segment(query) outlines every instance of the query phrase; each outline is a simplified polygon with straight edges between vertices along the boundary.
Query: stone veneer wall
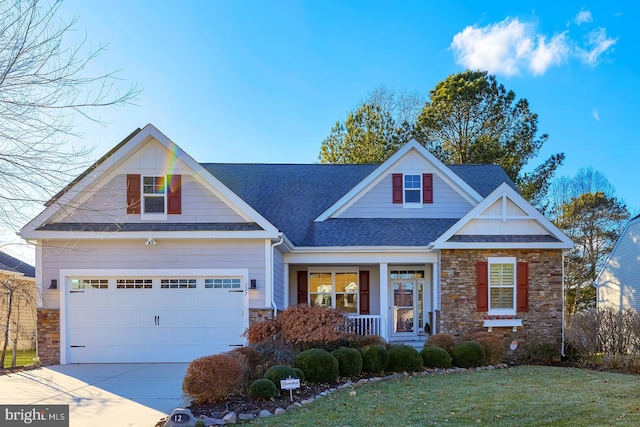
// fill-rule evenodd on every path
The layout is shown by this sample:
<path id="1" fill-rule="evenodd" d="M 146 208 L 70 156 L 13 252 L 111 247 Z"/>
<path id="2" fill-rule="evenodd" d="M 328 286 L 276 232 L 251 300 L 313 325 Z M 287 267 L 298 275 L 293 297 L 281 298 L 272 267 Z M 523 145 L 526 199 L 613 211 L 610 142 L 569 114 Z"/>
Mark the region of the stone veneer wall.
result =
<path id="1" fill-rule="evenodd" d="M 273 309 L 269 308 L 261 308 L 259 309 L 249 309 L 249 324 L 250 326 L 257 322 L 264 320 L 273 319 Z"/>
<path id="2" fill-rule="evenodd" d="M 529 311 L 518 313 L 515 317 L 522 320 L 523 326 L 513 333 L 512 328 L 493 328 L 492 333 L 502 336 L 507 343 L 515 339 L 521 344 L 528 345 L 542 342 L 555 344 L 560 351 L 562 340 L 562 318 L 563 314 L 562 287 L 562 250 L 441 250 L 441 311 L 438 322 L 438 331 L 461 337 L 469 333 L 489 330 L 481 325 L 488 313 L 476 311 L 476 261 L 485 261 L 490 257 L 516 257 L 517 261 L 526 261 L 529 265 Z"/>
<path id="3" fill-rule="evenodd" d="M 38 355 L 43 366 L 56 364 L 60 364 L 60 324 L 59 309 L 51 309 L 37 308 L 37 331 Z"/>

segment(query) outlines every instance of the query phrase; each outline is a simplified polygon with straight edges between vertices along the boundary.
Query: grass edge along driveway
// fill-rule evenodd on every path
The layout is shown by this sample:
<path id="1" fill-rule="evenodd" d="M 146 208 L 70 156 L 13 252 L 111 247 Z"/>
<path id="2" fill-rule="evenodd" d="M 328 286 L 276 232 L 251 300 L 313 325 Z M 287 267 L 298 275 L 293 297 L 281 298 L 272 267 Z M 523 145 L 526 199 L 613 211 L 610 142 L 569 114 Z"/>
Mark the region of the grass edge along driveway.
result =
<path id="1" fill-rule="evenodd" d="M 333 393 L 313 403 L 280 415 L 258 420 L 255 424 L 265 426 L 423 426 L 433 425 L 476 426 L 480 425 L 503 426 L 583 426 L 594 425 L 619 426 L 640 426 L 640 376 L 578 369 L 542 366 L 520 366 L 506 369 L 443 375 L 429 375 L 370 383 L 355 389 L 355 396 L 348 390 Z"/>

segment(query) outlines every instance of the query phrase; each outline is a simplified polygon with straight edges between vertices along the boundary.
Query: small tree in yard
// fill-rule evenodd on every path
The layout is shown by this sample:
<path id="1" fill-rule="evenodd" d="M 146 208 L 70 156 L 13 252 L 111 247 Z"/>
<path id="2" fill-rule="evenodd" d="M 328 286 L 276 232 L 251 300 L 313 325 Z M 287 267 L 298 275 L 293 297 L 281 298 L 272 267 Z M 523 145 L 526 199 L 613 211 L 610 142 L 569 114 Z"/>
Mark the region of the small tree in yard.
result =
<path id="1" fill-rule="evenodd" d="M 2 349 L 0 357 L 0 367 L 4 367 L 8 347 L 11 342 L 13 354 L 11 363 L 11 367 L 16 366 L 16 358 L 18 347 L 18 341 L 21 335 L 29 335 L 25 331 L 24 324 L 27 319 L 25 313 L 21 313 L 21 308 L 31 306 L 35 307 L 35 292 L 32 284 L 13 276 L 0 276 L 0 296 L 2 300 L 0 304 L 0 313 L 2 313 L 3 341 Z"/>

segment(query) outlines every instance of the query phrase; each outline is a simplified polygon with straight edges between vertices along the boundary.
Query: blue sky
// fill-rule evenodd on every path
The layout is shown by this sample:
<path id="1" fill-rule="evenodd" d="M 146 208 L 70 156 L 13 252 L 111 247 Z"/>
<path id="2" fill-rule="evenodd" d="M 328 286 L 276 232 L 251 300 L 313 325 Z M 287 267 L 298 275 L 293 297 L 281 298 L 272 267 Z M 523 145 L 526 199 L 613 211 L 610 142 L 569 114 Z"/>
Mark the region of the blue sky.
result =
<path id="1" fill-rule="evenodd" d="M 142 91 L 136 105 L 95 111 L 106 126 L 79 120 L 84 139 L 70 143 L 94 146 L 96 159 L 136 128 L 152 123 L 200 162 L 312 163 L 317 161 L 320 145 L 336 121 L 340 120 L 376 87 L 382 85 L 399 90 L 416 90 L 424 95 L 448 75 L 468 69 L 486 69 L 519 97 L 529 99 L 531 110 L 539 114 L 539 130 L 551 137 L 532 166 L 539 164 L 552 153 L 564 152 L 567 158 L 558 175 L 572 176 L 582 167 L 592 166 L 606 176 L 634 212 L 640 209 L 640 197 L 633 178 L 640 155 L 639 127 L 634 100 L 640 99 L 640 67 L 637 18 L 640 7 L 634 2 L 464 1 L 221 1 L 65 0 L 57 17 L 67 22 L 74 17 L 79 18 L 69 43 L 76 43 L 86 36 L 88 46 L 108 45 L 87 72 L 119 70 L 123 88 L 133 81 Z"/>

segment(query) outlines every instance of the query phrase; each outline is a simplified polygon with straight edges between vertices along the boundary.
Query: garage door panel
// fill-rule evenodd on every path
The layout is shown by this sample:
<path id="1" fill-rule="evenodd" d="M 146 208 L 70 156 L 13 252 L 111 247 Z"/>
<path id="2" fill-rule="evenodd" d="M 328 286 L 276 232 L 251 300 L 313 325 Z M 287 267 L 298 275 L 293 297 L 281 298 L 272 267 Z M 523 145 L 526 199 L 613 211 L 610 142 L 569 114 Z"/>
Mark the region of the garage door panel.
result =
<path id="1" fill-rule="evenodd" d="M 181 362 L 188 362 L 198 357 L 228 351 L 246 342 L 242 335 L 248 324 L 248 296 L 246 291 L 238 289 L 220 289 L 206 288 L 198 281 L 198 288 L 172 289 L 160 288 L 155 281 L 152 289 L 118 289 L 111 286 L 107 289 L 88 289 L 69 292 L 67 302 L 67 347 L 69 363 Z"/>

